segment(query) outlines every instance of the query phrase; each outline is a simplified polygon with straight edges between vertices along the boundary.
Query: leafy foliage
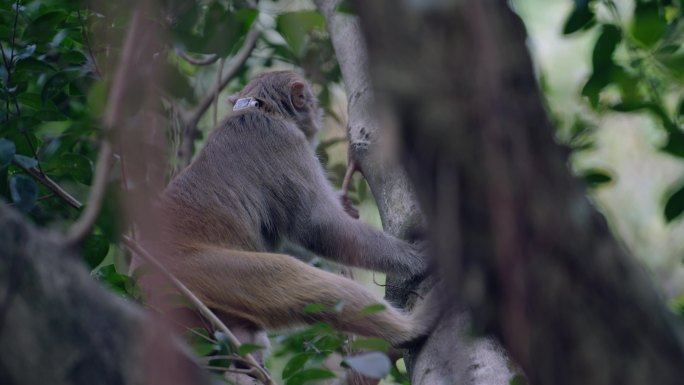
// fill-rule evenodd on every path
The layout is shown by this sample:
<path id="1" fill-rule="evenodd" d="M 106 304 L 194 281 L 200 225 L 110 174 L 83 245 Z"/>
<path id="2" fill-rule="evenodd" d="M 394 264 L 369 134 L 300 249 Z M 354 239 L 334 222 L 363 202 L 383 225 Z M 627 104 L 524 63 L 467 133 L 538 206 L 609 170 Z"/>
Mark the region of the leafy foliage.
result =
<path id="1" fill-rule="evenodd" d="M 613 0 L 576 0 L 574 8 L 566 21 L 563 31 L 567 36 L 593 30 L 599 31 L 592 54 L 592 72 L 584 84 L 581 93 L 596 114 L 616 113 L 649 114 L 666 135 L 666 142 L 659 150 L 678 158 L 684 158 L 683 108 L 684 96 L 681 92 L 684 87 L 684 10 L 680 1 L 635 0 L 635 6 L 629 22 L 625 24 L 618 8 Z M 669 192 L 665 195 L 664 218 L 669 222 L 680 218 L 684 212 L 681 189 L 673 193 Z M 594 187 L 609 182 L 613 179 L 606 171 L 588 170 L 585 175 L 588 185 Z M 593 129 L 587 125 L 575 126 L 575 137 Z M 672 99 L 677 101 L 673 108 Z"/>

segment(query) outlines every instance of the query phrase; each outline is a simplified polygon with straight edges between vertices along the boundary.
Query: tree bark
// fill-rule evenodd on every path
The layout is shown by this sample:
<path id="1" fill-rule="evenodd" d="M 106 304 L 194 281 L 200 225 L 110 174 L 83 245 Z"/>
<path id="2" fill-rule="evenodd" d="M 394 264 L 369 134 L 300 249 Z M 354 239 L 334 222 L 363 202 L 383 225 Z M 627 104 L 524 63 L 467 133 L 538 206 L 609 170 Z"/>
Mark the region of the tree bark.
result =
<path id="1" fill-rule="evenodd" d="M 644 271 L 613 238 L 604 218 L 590 205 L 580 182 L 569 174 L 566 152 L 553 142 L 553 130 L 547 118 L 526 48 L 524 26 L 503 0 L 473 0 L 379 1 L 355 1 L 370 53 L 371 72 L 380 102 L 399 127 L 399 144 L 404 162 L 427 218 L 442 271 L 449 272 L 451 289 L 471 311 L 476 330 L 495 333 L 526 373 L 532 384 L 678 384 L 684 377 L 684 347 L 681 334 Z"/>
<path id="2" fill-rule="evenodd" d="M 76 385 L 201 384 L 210 384 L 210 377 L 195 364 L 161 321 L 146 315 L 139 307 L 118 298 L 95 282 L 83 266 L 79 255 L 66 246 L 63 238 L 55 234 L 38 230 L 4 203 L 0 203 L 0 283 L 0 383 L 9 385 L 60 384 Z"/>
<path id="3" fill-rule="evenodd" d="M 356 163 L 367 180 L 376 200 L 385 231 L 402 238 L 411 238 L 425 226 L 410 181 L 396 159 L 386 154 L 392 134 L 381 129 L 378 109 L 372 92 L 368 70 L 368 57 L 357 17 L 336 11 L 341 0 L 315 0 L 316 5 L 325 18 L 345 84 L 348 101 L 348 119 L 347 128 L 350 146 L 350 156 Z M 441 320 L 425 343 L 405 352 L 405 360 L 413 384 L 440 384 L 449 382 L 463 384 L 508 384 L 512 376 L 505 353 L 491 338 L 469 336 L 469 316 L 461 307 L 452 304 L 452 308 Z M 416 290 L 422 294 L 429 290 L 433 282 L 420 283 L 414 279 L 403 280 L 389 276 L 386 297 L 391 301 L 405 306 L 415 301 L 412 291 Z"/>

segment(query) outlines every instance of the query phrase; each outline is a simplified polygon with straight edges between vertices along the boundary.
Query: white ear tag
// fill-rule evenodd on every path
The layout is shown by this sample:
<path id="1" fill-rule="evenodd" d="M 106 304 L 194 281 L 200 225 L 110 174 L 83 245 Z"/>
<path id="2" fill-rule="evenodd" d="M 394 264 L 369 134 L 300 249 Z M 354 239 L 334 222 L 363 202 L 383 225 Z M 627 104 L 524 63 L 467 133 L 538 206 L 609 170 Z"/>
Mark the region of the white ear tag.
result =
<path id="1" fill-rule="evenodd" d="M 233 111 L 236 111 L 252 107 L 258 107 L 259 105 L 259 101 L 253 97 L 249 97 L 247 98 L 241 98 L 236 101 L 233 107 Z"/>

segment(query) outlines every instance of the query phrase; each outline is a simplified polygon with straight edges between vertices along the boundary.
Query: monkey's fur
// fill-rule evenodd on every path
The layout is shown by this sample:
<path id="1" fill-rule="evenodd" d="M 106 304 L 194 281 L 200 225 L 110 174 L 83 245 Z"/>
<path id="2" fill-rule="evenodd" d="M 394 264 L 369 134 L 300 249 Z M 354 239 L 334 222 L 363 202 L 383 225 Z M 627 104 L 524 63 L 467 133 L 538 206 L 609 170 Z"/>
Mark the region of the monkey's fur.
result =
<path id="1" fill-rule="evenodd" d="M 239 94 L 239 98 L 254 97 L 259 105 L 237 111 L 214 129 L 196 160 L 173 180 L 164 192 L 162 202 L 165 219 L 165 241 L 170 250 L 165 259 L 167 266 L 232 328 L 242 335 L 253 335 L 262 330 L 323 321 L 341 330 L 361 335 L 382 337 L 394 345 L 401 345 L 425 335 L 434 317 L 429 309 L 407 314 L 389 304 L 361 285 L 349 279 L 314 268 L 290 256 L 271 253 L 282 239 L 297 243 L 319 255 L 341 263 L 390 273 L 411 275 L 425 273 L 428 263 L 420 248 L 390 236 L 348 216 L 326 178 L 312 147 L 314 137 L 320 127 L 321 115 L 318 103 L 306 81 L 294 72 L 283 71 L 263 74 L 253 79 Z M 360 315 L 365 307 L 382 303 L 387 309 L 367 316 Z M 305 307 L 312 304 L 325 304 L 332 310 L 321 312 L 306 312 Z M 331 309 L 341 300 L 344 305 L 340 313 Z"/>

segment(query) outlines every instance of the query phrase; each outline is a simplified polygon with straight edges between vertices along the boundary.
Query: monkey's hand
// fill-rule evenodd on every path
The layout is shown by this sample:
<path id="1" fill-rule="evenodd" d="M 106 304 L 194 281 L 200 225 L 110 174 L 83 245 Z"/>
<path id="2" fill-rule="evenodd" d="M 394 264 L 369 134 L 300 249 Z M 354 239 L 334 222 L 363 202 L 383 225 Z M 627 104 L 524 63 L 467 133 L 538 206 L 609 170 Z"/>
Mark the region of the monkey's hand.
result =
<path id="1" fill-rule="evenodd" d="M 412 253 L 414 259 L 413 266 L 410 273 L 411 278 L 417 282 L 421 281 L 431 274 L 435 269 L 434 262 L 431 251 L 430 243 L 426 240 L 423 239 L 410 243 Z"/>
<path id="2" fill-rule="evenodd" d="M 343 192 L 342 191 L 339 195 L 339 197 L 340 201 L 343 207 L 345 212 L 351 217 L 355 219 L 359 219 L 359 212 L 357 208 L 356 208 L 347 194 Z"/>

